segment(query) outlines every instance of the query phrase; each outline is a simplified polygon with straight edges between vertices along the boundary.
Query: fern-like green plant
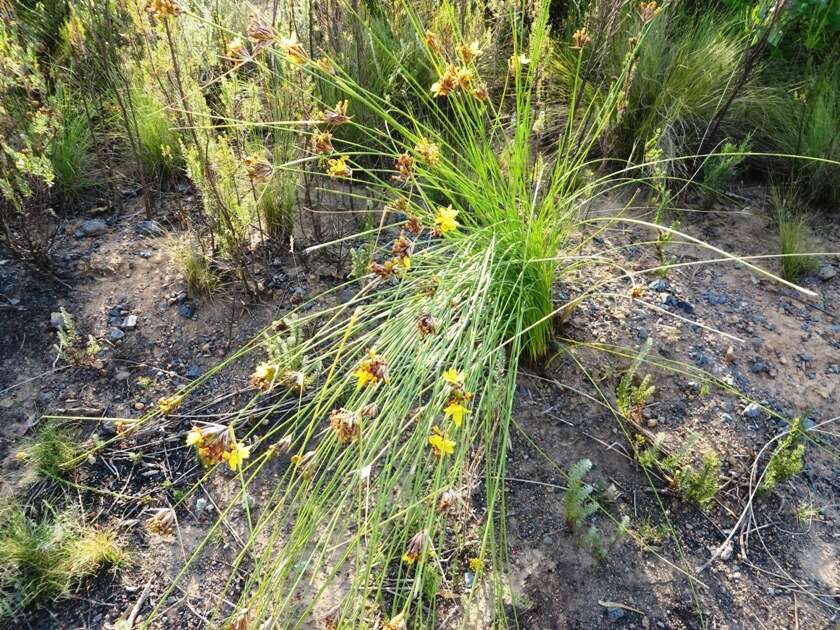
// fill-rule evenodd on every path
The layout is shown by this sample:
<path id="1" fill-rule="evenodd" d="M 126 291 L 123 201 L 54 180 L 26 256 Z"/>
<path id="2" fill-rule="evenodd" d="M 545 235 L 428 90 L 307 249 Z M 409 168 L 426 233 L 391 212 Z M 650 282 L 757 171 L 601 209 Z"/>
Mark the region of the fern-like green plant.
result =
<path id="1" fill-rule="evenodd" d="M 805 450 L 803 422 L 805 416 L 795 418 L 788 433 L 781 439 L 768 464 L 760 489 L 764 492 L 774 489 L 777 485 L 800 473 L 804 465 L 804 454 Z"/>
<path id="2" fill-rule="evenodd" d="M 680 493 L 686 500 L 696 504 L 705 510 L 711 506 L 719 489 L 720 461 L 715 451 L 707 451 L 702 458 L 702 466 L 699 471 L 690 465 L 681 466 L 674 475 L 675 483 Z"/>
<path id="3" fill-rule="evenodd" d="M 651 375 L 646 375 L 638 385 L 634 384 L 634 379 L 638 368 L 649 352 L 652 346 L 652 341 L 649 337 L 629 368 L 622 376 L 616 388 L 616 403 L 619 413 L 626 419 L 638 419 L 644 406 L 655 392 L 655 386 L 651 385 Z"/>
<path id="4" fill-rule="evenodd" d="M 591 461 L 587 459 L 581 459 L 572 466 L 568 475 L 568 486 L 564 498 L 564 509 L 566 525 L 571 530 L 575 531 L 579 530 L 584 521 L 598 509 L 598 504 L 590 497 L 594 489 L 591 485 L 584 483 L 583 479 L 591 469 L 592 465 Z"/>

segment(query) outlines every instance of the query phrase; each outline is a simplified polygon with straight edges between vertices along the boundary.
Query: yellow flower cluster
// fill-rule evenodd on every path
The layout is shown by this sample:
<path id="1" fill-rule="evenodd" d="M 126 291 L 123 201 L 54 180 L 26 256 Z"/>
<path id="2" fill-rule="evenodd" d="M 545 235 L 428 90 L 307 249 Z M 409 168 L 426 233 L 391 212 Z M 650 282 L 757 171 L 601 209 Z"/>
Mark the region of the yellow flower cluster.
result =
<path id="1" fill-rule="evenodd" d="M 446 207 L 439 207 L 434 220 L 433 235 L 444 235 L 457 229 L 461 225 L 457 222 L 456 217 L 459 213 L 450 205 Z"/>
<path id="2" fill-rule="evenodd" d="M 327 160 L 327 173 L 330 177 L 342 179 L 351 179 L 353 171 L 348 165 L 349 155 L 342 155 L 337 158 Z"/>
<path id="3" fill-rule="evenodd" d="M 367 386 L 373 386 L 378 385 L 381 381 L 387 383 L 389 379 L 388 372 L 388 367 L 384 358 L 372 349 L 369 349 L 367 358 L 363 359 L 359 366 L 353 373 L 357 380 L 357 389 Z"/>
<path id="4" fill-rule="evenodd" d="M 146 6 L 145 10 L 156 17 L 159 18 L 178 17 L 183 13 L 183 9 L 176 0 L 150 0 Z"/>
<path id="5" fill-rule="evenodd" d="M 214 465 L 225 461 L 233 472 L 241 469 L 244 462 L 250 455 L 250 448 L 237 441 L 232 428 L 217 424 L 210 424 L 199 427 L 194 425 L 187 435 L 186 442 L 187 447 L 194 447 L 201 462 L 205 465 Z"/>
<path id="6" fill-rule="evenodd" d="M 588 33 L 585 27 L 581 27 L 574 32 L 572 36 L 572 49 L 581 49 L 591 42 L 591 38 Z"/>
<path id="7" fill-rule="evenodd" d="M 433 426 L 431 435 L 428 438 L 428 443 L 432 450 L 434 456 L 439 459 L 445 456 L 453 454 L 456 443 L 448 438 L 445 433 L 438 426 Z"/>
<path id="8" fill-rule="evenodd" d="M 446 418 L 451 417 L 456 427 L 460 427 L 465 416 L 469 414 L 470 412 L 466 405 L 472 398 L 473 394 L 464 388 L 464 374 L 453 368 L 449 368 L 443 374 L 443 380 L 447 383 L 449 390 L 447 403 L 443 411 Z"/>
<path id="9" fill-rule="evenodd" d="M 165 396 L 160 398 L 157 403 L 158 409 L 165 415 L 170 415 L 178 408 L 183 401 L 184 397 L 183 395 L 173 395 L 171 396 Z"/>
<path id="10" fill-rule="evenodd" d="M 415 146 L 415 150 L 423 159 L 428 165 L 434 167 L 439 163 L 440 157 L 440 150 L 438 145 L 433 143 L 423 136 Z"/>
<path id="11" fill-rule="evenodd" d="M 399 272 L 406 272 L 411 266 L 411 255 L 414 245 L 412 241 L 406 236 L 404 231 L 401 231 L 399 236 L 395 241 L 392 247 L 392 251 L 393 257 L 382 264 L 372 261 L 369 265 L 368 270 L 373 273 L 384 279 L 389 277 Z"/>
<path id="12" fill-rule="evenodd" d="M 308 55 L 302 45 L 298 40 L 295 34 L 293 34 L 289 37 L 285 38 L 281 38 L 279 44 L 285 55 L 287 60 L 296 65 L 302 65 L 309 61 Z"/>
<path id="13" fill-rule="evenodd" d="M 484 101 L 488 99 L 488 91 L 485 83 L 476 84 L 476 77 L 474 69 L 470 67 L 483 52 L 478 41 L 474 41 L 470 43 L 461 43 L 456 48 L 457 54 L 465 65 L 459 66 L 453 63 L 448 63 L 436 82 L 431 86 L 431 92 L 436 98 L 448 96 L 460 88 L 466 92 L 472 94 L 478 101 Z M 444 51 L 437 34 L 428 30 L 425 35 L 425 41 L 431 52 L 435 55 L 443 55 Z"/>

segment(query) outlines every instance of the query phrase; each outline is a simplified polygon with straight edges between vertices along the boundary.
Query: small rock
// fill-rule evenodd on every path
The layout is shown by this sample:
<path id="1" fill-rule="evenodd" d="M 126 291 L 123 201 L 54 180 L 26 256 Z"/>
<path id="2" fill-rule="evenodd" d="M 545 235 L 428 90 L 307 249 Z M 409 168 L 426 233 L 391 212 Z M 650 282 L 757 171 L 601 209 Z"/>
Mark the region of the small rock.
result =
<path id="1" fill-rule="evenodd" d="M 201 368 L 194 363 L 192 363 L 187 370 L 185 374 L 186 378 L 194 379 L 198 378 L 202 373 Z"/>
<path id="2" fill-rule="evenodd" d="M 658 279 L 648 284 L 648 288 L 654 291 L 659 292 L 664 292 L 668 291 L 668 286 L 666 281 L 662 279 Z"/>
<path id="3" fill-rule="evenodd" d="M 120 381 L 125 381 L 129 379 L 131 375 L 130 371 L 124 370 L 120 370 L 115 376 L 115 380 Z"/>
<path id="4" fill-rule="evenodd" d="M 654 428 L 658 425 L 658 421 L 654 418 L 652 418 L 647 421 L 647 427 L 650 428 Z"/>
<path id="5" fill-rule="evenodd" d="M 765 373 L 769 371 L 767 364 L 762 360 L 758 359 L 751 362 L 750 369 L 753 373 Z"/>
<path id="6" fill-rule="evenodd" d="M 118 341 L 122 339 L 126 334 L 120 329 L 115 327 L 110 330 L 109 335 L 109 339 L 112 341 Z"/>
<path id="7" fill-rule="evenodd" d="M 471 588 L 474 582 L 474 575 L 472 572 L 468 571 L 464 574 L 466 588 Z"/>
<path id="8" fill-rule="evenodd" d="M 142 250 L 137 254 L 141 257 L 145 259 L 149 259 L 153 256 L 153 252 L 150 250 Z"/>
<path id="9" fill-rule="evenodd" d="M 178 314 L 182 317 L 189 319 L 194 319 L 197 311 L 197 306 L 190 304 L 182 304 L 178 310 Z"/>
<path id="10" fill-rule="evenodd" d="M 832 265 L 828 264 L 823 264 L 819 269 L 817 274 L 820 279 L 824 281 L 830 280 L 837 275 L 837 271 Z"/>
<path id="11" fill-rule="evenodd" d="M 726 422 L 731 422 L 733 421 L 733 417 L 728 413 L 724 413 L 721 415 L 721 419 Z"/>
<path id="12" fill-rule="evenodd" d="M 166 232 L 160 224 L 153 220 L 143 220 L 135 226 L 135 232 L 142 236 L 160 236 Z"/>
<path id="13" fill-rule="evenodd" d="M 138 411 L 142 411 L 145 407 L 145 406 L 141 401 L 140 403 L 139 401 L 134 404 L 134 409 Z"/>
<path id="14" fill-rule="evenodd" d="M 615 622 L 624 617 L 625 615 L 625 611 L 623 608 L 613 607 L 607 607 L 607 616 L 611 622 Z"/>
<path id="15" fill-rule="evenodd" d="M 806 431 L 810 431 L 814 429 L 816 427 L 816 423 L 814 419 L 810 418 L 806 418 L 803 423 L 803 427 Z"/>
<path id="16" fill-rule="evenodd" d="M 212 506 L 208 503 L 210 502 L 204 497 L 200 497 L 196 499 L 195 506 L 196 511 L 200 513 L 208 510 L 208 506 L 211 510 Z"/>
<path id="17" fill-rule="evenodd" d="M 63 328 L 65 322 L 64 319 L 64 315 L 60 312 L 52 312 L 50 315 L 50 324 L 53 329 L 59 330 Z"/>
<path id="18" fill-rule="evenodd" d="M 123 321 L 122 328 L 128 329 L 132 329 L 137 326 L 138 318 L 136 315 L 127 315 Z"/>
<path id="19" fill-rule="evenodd" d="M 98 434 L 100 438 L 105 439 L 109 439 L 113 437 L 117 434 L 116 428 L 114 422 L 110 420 L 103 422 L 103 423 L 99 430 Z"/>
<path id="20" fill-rule="evenodd" d="M 747 417 L 754 418 L 758 417 L 761 413 L 761 407 L 756 403 L 751 403 L 743 410 L 743 415 Z"/>
<path id="21" fill-rule="evenodd" d="M 84 237 L 92 237 L 104 234 L 107 230 L 107 225 L 104 221 L 97 219 L 88 219 L 83 222 L 77 233 Z"/>
<path id="22" fill-rule="evenodd" d="M 734 347 L 730 345 L 727 349 L 724 358 L 727 362 L 733 362 L 735 359 L 735 352 Z"/>

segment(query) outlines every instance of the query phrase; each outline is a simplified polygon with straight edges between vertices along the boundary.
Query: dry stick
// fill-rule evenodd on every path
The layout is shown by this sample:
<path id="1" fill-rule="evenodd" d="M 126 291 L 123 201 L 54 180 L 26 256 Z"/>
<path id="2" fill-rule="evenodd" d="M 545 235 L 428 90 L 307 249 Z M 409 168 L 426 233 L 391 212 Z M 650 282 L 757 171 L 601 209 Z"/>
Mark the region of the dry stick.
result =
<path id="1" fill-rule="evenodd" d="M 133 628 L 136 619 L 143 605 L 148 598 L 149 597 L 152 580 L 150 579 L 146 584 L 140 596 L 131 611 L 127 619 L 127 628 Z"/>

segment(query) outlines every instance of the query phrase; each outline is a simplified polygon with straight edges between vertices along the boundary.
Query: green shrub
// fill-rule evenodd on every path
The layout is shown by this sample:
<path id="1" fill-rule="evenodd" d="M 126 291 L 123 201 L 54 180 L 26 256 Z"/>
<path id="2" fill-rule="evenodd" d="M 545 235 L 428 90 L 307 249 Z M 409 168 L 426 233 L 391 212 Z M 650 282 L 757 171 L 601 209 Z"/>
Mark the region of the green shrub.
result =
<path id="1" fill-rule="evenodd" d="M 804 430 L 804 422 L 805 416 L 801 416 L 794 419 L 785 437 L 780 440 L 769 461 L 760 487 L 761 491 L 768 491 L 773 489 L 779 484 L 800 473 L 804 466 L 805 439 Z"/>
<path id="2" fill-rule="evenodd" d="M 774 207 L 779 236 L 782 274 L 784 278 L 792 281 L 804 273 L 813 271 L 817 267 L 818 261 L 814 256 L 808 255 L 810 240 L 810 231 L 806 214 L 796 206 L 795 194 L 792 189 L 785 190 L 775 185 L 771 191 L 771 202 Z"/>

